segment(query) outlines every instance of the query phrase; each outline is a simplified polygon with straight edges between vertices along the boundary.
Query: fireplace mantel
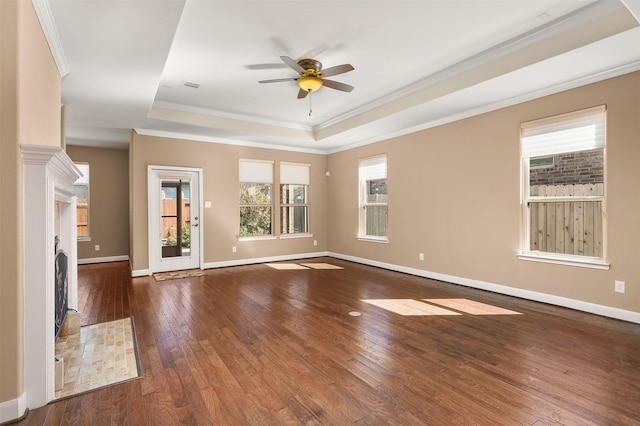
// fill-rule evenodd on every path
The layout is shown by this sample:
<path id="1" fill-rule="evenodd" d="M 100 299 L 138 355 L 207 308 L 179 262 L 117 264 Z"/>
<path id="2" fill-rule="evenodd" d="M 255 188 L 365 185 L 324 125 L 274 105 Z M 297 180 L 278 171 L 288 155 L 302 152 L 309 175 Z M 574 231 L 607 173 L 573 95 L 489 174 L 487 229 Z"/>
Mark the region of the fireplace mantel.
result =
<path id="1" fill-rule="evenodd" d="M 54 398 L 54 353 L 55 349 L 54 326 L 54 306 L 55 202 L 60 201 L 60 247 L 68 253 L 69 269 L 68 282 L 69 308 L 78 310 L 77 283 L 77 256 L 76 199 L 73 189 L 73 184 L 82 174 L 65 152 L 59 147 L 33 145 L 21 145 L 23 168 L 23 179 L 24 285 L 24 400 L 26 407 L 32 409 L 45 405 Z"/>

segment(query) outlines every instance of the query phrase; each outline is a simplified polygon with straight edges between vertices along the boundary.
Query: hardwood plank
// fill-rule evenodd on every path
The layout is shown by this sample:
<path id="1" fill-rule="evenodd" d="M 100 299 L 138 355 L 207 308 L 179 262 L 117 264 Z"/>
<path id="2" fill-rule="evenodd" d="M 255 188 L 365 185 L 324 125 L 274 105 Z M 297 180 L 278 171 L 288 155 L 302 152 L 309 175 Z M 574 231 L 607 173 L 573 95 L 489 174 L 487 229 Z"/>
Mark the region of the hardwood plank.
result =
<path id="1" fill-rule="evenodd" d="M 110 320 L 131 315 L 134 319 L 143 378 L 57 402 L 33 411 L 18 424 L 215 424 L 219 425 L 266 424 L 470 424 L 485 425 L 542 424 L 640 424 L 640 329 L 638 325 L 561 308 L 329 258 L 314 260 L 339 265 L 343 270 L 276 270 L 260 264 L 210 270 L 202 277 L 159 282 L 147 277 L 130 279 L 127 261 L 79 267 L 81 322 Z M 381 299 L 446 299 L 463 298 L 520 313 L 516 315 L 402 316 L 363 302 L 362 298 Z M 363 313 L 359 318 L 347 315 L 353 309 Z M 563 223 L 568 220 L 563 208 Z"/>

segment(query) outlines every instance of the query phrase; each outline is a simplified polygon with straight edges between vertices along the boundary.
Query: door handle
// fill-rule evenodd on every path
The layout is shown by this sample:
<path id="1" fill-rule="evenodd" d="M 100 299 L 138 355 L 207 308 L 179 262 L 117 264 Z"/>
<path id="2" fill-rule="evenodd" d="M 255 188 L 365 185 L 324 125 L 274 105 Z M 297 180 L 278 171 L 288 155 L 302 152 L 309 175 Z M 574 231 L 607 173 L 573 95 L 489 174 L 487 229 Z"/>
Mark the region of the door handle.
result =
<path id="1" fill-rule="evenodd" d="M 197 227 L 198 225 L 198 223 L 194 223 L 193 225 L 192 223 L 192 226 Z"/>

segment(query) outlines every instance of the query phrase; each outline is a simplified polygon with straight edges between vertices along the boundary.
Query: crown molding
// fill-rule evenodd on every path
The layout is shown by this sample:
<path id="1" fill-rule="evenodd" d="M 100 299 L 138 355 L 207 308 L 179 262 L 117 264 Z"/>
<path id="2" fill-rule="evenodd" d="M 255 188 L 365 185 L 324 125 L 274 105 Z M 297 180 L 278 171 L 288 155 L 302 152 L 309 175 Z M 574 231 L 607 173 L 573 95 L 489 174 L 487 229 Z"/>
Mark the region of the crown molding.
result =
<path id="1" fill-rule="evenodd" d="M 308 132 L 312 132 L 312 127 L 300 124 L 277 120 L 256 116 L 252 116 L 224 111 L 169 102 L 163 101 L 154 101 L 151 109 L 158 108 L 192 114 L 196 114 L 218 118 L 247 122 L 254 124 L 259 124 Z"/>
<path id="2" fill-rule="evenodd" d="M 315 154 L 327 154 L 327 151 L 323 149 L 305 148 L 294 146 L 286 146 L 286 145 L 247 141 L 241 141 L 233 139 L 224 138 L 187 133 L 174 132 L 143 128 L 134 128 L 134 131 L 140 135 L 165 138 L 189 140 L 194 141 L 212 143 L 260 148 L 284 151 L 299 152 Z"/>
<path id="3" fill-rule="evenodd" d="M 48 0 L 32 0 L 32 3 L 49 46 L 50 50 L 59 72 L 61 79 L 64 79 L 70 72 L 70 68 L 66 59 L 64 52 L 55 23 Z"/>
<path id="4" fill-rule="evenodd" d="M 433 120 L 414 126 L 391 132 L 371 138 L 335 148 L 327 150 L 327 154 L 335 153 L 345 151 L 366 145 L 398 137 L 443 125 L 504 108 L 544 97 L 598 82 L 617 77 L 634 72 L 640 71 L 640 59 L 633 62 L 614 68 L 582 77 L 566 81 L 543 89 L 532 91 L 486 104 Z"/>
<path id="5" fill-rule="evenodd" d="M 621 0 L 621 1 L 638 22 L 640 23 L 640 0 Z"/>
<path id="6" fill-rule="evenodd" d="M 620 3 L 603 0 L 599 0 L 576 11 L 488 49 L 445 68 L 382 97 L 324 122 L 313 127 L 313 131 L 315 135 L 323 130 L 345 121 L 382 107 L 393 102 L 398 101 L 412 94 L 430 87 L 494 61 L 579 25 L 613 12 L 623 7 Z M 629 2 L 640 1 L 640 0 L 625 0 Z"/>

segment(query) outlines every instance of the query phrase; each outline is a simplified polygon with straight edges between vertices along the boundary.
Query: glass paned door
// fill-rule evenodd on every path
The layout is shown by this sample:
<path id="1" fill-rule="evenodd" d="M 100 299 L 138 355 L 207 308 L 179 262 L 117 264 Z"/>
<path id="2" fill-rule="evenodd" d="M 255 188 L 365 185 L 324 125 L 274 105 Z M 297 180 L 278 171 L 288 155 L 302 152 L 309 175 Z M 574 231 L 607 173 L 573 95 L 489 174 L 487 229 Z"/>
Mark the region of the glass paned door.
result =
<path id="1" fill-rule="evenodd" d="M 202 260 L 200 238 L 202 232 L 200 224 L 200 193 L 201 169 L 187 168 L 183 167 L 149 166 L 148 171 L 148 186 L 149 266 L 149 273 L 200 268 Z"/>
<path id="2" fill-rule="evenodd" d="M 191 216 L 190 211 L 191 207 L 190 190 L 190 186 L 189 182 L 176 181 L 162 181 L 161 192 L 161 234 L 162 258 L 184 256 L 190 256 L 191 252 L 190 238 L 191 230 Z"/>

